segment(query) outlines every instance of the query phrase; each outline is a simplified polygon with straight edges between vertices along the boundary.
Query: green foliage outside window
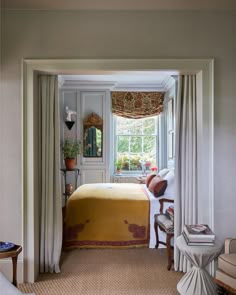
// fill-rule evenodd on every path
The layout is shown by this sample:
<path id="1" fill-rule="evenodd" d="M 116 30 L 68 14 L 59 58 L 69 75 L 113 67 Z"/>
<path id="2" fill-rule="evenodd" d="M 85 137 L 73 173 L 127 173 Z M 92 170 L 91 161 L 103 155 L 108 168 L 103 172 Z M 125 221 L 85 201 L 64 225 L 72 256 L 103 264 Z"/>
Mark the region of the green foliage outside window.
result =
<path id="1" fill-rule="evenodd" d="M 138 171 L 143 170 L 146 162 L 150 162 L 152 166 L 156 166 L 156 158 L 157 150 L 156 152 L 157 124 L 157 118 L 154 117 L 145 119 L 128 119 L 117 117 L 117 126 L 116 133 L 117 151 L 116 160 L 121 164 L 121 170 L 128 171 Z"/>

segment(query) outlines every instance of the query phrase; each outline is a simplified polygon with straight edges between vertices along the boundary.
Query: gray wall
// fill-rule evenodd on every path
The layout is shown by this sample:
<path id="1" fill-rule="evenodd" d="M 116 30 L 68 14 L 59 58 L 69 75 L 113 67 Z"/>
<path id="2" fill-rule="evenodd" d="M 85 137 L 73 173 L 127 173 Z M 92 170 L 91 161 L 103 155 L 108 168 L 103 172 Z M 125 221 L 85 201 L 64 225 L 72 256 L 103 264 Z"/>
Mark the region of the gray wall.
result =
<path id="1" fill-rule="evenodd" d="M 235 210 L 236 206 L 235 185 L 236 166 L 234 158 L 236 147 L 236 101 L 235 97 L 236 89 L 236 13 L 221 12 L 96 12 L 2 11 L 2 62 L 1 66 L 2 82 L 0 112 L 0 152 L 1 158 L 0 181 L 0 235 L 2 240 L 13 240 L 20 243 L 22 235 L 21 220 L 22 197 L 21 193 L 22 187 L 21 181 L 22 175 L 21 150 L 21 58 L 211 58 L 215 58 L 215 155 L 215 218 L 216 232 L 223 238 L 230 236 L 236 236 L 235 227 L 236 219 Z"/>

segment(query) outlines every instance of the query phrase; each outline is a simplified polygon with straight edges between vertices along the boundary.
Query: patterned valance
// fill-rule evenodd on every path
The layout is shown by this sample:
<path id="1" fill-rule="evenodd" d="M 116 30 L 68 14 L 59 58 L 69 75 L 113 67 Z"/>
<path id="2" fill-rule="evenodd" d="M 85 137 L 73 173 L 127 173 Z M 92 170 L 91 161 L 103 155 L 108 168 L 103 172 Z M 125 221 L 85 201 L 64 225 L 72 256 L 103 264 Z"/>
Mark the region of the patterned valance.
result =
<path id="1" fill-rule="evenodd" d="M 165 92 L 112 92 L 112 112 L 117 115 L 127 118 L 139 119 L 140 118 L 148 117 L 160 114 L 163 110 L 163 106 L 164 96 Z"/>

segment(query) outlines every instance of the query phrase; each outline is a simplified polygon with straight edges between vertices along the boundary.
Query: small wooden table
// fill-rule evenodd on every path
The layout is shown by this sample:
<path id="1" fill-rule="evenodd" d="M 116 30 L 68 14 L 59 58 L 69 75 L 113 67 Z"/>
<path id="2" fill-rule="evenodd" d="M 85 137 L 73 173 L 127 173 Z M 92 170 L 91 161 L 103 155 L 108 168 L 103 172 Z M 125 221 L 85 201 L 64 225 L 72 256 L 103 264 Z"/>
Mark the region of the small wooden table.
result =
<path id="1" fill-rule="evenodd" d="M 0 252 L 0 259 L 9 258 L 11 257 L 12 258 L 13 272 L 13 282 L 12 280 L 13 285 L 17 287 L 17 260 L 18 256 L 21 252 L 22 251 L 22 247 L 19 245 L 14 245 L 16 246 L 12 249 L 8 251 Z"/>

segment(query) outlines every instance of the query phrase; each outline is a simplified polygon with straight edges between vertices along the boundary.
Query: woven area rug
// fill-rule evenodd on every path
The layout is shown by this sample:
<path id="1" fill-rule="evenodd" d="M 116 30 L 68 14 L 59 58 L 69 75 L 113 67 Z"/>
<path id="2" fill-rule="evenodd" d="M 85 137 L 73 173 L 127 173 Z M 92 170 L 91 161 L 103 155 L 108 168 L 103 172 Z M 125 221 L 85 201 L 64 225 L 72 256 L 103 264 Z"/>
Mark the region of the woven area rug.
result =
<path id="1" fill-rule="evenodd" d="M 62 256 L 61 267 L 61 274 L 42 274 L 36 283 L 32 284 L 21 284 L 18 286 L 21 291 L 26 293 L 35 292 L 36 295 L 115 295 L 162 295 L 179 294 L 176 290 L 176 286 L 183 274 L 172 271 L 167 271 L 167 258 L 165 249 L 158 250 L 145 248 L 139 249 L 124 249 L 120 250 L 116 249 L 81 249 L 64 252 Z"/>

